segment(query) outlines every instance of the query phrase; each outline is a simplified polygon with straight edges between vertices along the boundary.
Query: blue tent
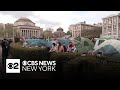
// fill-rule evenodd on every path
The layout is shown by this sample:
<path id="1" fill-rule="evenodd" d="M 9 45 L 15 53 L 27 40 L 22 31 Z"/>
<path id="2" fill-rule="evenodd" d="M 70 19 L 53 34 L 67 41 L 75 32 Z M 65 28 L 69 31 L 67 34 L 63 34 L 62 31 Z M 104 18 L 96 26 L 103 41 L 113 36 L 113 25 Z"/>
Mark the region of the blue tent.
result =
<path id="1" fill-rule="evenodd" d="M 27 45 L 32 46 L 42 46 L 51 47 L 52 45 L 52 43 L 44 40 L 29 40 L 28 42 L 27 40 Z"/>

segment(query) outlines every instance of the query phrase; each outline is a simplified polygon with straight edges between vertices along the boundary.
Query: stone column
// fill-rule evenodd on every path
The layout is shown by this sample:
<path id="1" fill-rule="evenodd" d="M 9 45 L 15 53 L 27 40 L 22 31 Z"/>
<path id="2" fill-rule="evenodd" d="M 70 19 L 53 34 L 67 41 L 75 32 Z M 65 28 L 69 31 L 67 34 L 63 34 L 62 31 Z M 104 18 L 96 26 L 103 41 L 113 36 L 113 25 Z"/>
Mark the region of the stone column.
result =
<path id="1" fill-rule="evenodd" d="M 25 29 L 24 31 L 24 37 L 25 35 Z"/>
<path id="2" fill-rule="evenodd" d="M 26 28 L 26 37 L 28 34 L 28 30 Z"/>
<path id="3" fill-rule="evenodd" d="M 37 30 L 36 32 L 36 37 L 37 35 Z"/>
<path id="4" fill-rule="evenodd" d="M 33 29 L 31 32 L 31 36 L 33 36 Z"/>
<path id="5" fill-rule="evenodd" d="M 28 30 L 28 36 L 30 36 L 30 30 Z"/>
<path id="6" fill-rule="evenodd" d="M 36 35 L 36 29 L 35 31 L 35 37 Z"/>
<path id="7" fill-rule="evenodd" d="M 20 36 L 22 36 L 22 30 L 18 31 L 20 32 Z"/>
<path id="8" fill-rule="evenodd" d="M 119 19 L 118 21 L 119 17 L 117 15 L 117 28 L 116 26 L 117 30 L 117 39 L 119 35 L 118 33 L 119 27 L 119 25 L 118 27 L 119 23 Z"/>
<path id="9" fill-rule="evenodd" d="M 40 36 L 40 29 L 39 31 L 39 38 Z"/>
<path id="10" fill-rule="evenodd" d="M 112 27 L 111 25 L 112 31 L 112 35 L 114 35 L 113 29 L 114 31 L 113 24 L 114 26 L 113 20 L 113 16 L 112 18 L 112 24 L 111 22 Z"/>
<path id="11" fill-rule="evenodd" d="M 22 35 L 23 37 L 25 34 L 25 30 L 23 30 Z"/>

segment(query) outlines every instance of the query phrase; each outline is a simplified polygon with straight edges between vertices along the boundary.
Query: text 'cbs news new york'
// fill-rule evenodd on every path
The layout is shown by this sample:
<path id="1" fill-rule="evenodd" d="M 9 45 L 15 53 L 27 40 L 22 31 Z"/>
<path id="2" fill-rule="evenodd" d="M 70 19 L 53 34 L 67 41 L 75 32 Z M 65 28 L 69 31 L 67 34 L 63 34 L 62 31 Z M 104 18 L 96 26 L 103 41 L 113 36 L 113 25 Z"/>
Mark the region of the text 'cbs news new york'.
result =
<path id="1" fill-rule="evenodd" d="M 25 60 L 20 63 L 20 59 L 6 59 L 6 73 L 20 73 L 21 71 L 26 72 L 31 72 L 35 71 L 33 72 L 38 71 L 56 71 L 56 61 L 39 61 L 35 60 L 37 61 Z"/>

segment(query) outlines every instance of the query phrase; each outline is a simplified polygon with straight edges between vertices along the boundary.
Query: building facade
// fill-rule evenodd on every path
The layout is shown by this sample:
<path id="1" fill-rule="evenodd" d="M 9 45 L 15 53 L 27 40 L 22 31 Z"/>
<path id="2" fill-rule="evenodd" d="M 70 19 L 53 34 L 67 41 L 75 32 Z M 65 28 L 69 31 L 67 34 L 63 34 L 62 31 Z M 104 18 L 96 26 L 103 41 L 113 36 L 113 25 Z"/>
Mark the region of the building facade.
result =
<path id="1" fill-rule="evenodd" d="M 100 35 L 102 32 L 102 26 L 100 25 L 95 24 L 95 25 L 86 24 L 86 22 L 81 22 L 79 23 L 70 25 L 68 28 L 70 32 L 71 30 L 72 34 L 72 38 L 73 36 L 74 38 L 80 36 L 81 37 L 85 37 L 92 38 L 95 37 L 93 38 L 97 37 L 100 37 Z"/>
<path id="2" fill-rule="evenodd" d="M 4 30 L 5 29 L 5 25 L 2 23 L 0 23 L 0 30 Z"/>
<path id="3" fill-rule="evenodd" d="M 15 28 L 20 37 L 28 36 L 32 36 L 41 37 L 39 36 L 43 35 L 43 28 L 41 28 L 34 25 L 36 24 L 29 19 L 27 18 L 22 18 L 18 19 L 16 22 L 15 20 L 14 26 L 14 30 Z"/>
<path id="4" fill-rule="evenodd" d="M 120 38 L 120 14 L 116 15 L 111 15 L 102 19 L 103 21 L 102 34 L 102 36 L 106 36 L 107 35 L 111 36 L 115 38 Z"/>
<path id="5" fill-rule="evenodd" d="M 14 24 L 10 23 L 6 23 L 5 25 L 5 29 L 8 30 L 13 30 L 14 26 Z"/>

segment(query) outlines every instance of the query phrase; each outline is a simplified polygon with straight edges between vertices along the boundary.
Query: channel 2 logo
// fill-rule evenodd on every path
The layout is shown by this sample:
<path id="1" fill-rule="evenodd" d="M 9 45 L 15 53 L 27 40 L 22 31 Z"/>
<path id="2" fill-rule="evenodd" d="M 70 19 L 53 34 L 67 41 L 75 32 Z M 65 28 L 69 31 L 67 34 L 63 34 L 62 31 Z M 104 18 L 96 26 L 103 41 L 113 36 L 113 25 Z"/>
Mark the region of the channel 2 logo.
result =
<path id="1" fill-rule="evenodd" d="M 6 73 L 20 73 L 20 59 L 6 59 Z"/>

